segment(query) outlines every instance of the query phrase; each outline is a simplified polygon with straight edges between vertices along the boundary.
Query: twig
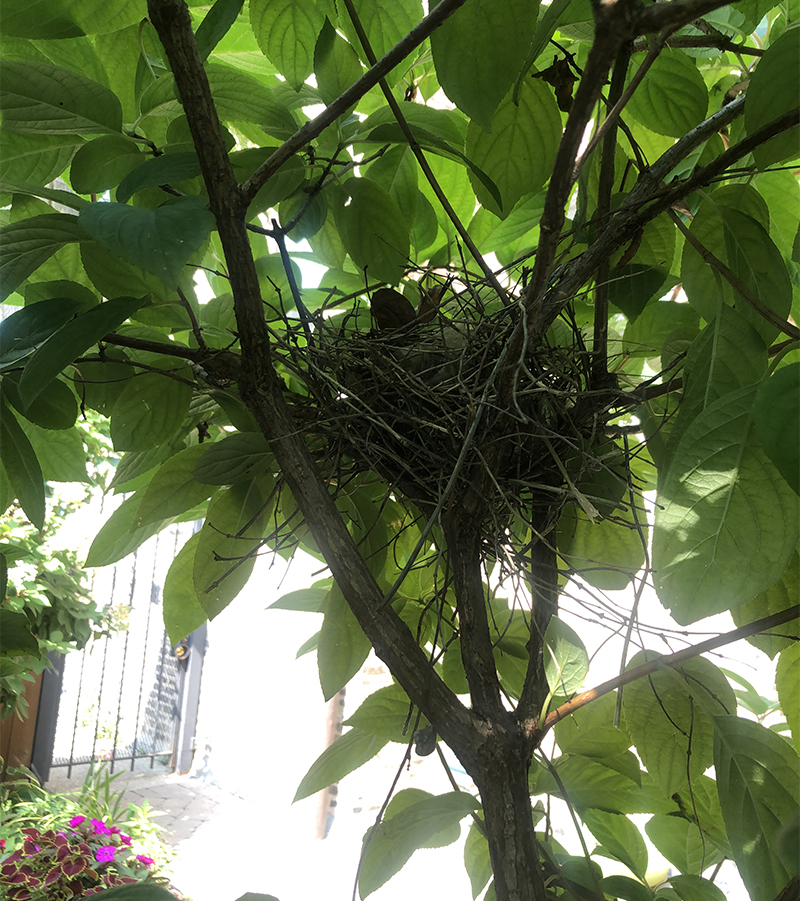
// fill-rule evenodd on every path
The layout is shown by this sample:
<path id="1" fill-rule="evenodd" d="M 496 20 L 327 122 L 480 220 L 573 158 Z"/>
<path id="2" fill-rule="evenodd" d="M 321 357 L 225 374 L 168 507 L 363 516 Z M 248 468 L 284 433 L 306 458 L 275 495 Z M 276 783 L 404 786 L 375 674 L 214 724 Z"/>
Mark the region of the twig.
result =
<path id="1" fill-rule="evenodd" d="M 735 53 L 760 57 L 766 52 L 763 48 L 751 47 L 742 44 L 738 44 L 731 39 L 723 35 L 719 36 L 691 35 L 676 35 L 667 39 L 667 46 L 673 48 L 717 49 L 730 51 Z M 634 41 L 633 52 L 638 53 L 648 49 L 648 43 L 645 38 Z"/>
<path id="2" fill-rule="evenodd" d="M 200 326 L 192 306 L 182 289 L 178 286 L 177 292 L 182 303 L 185 307 L 191 323 L 193 334 L 201 349 L 205 349 L 206 347 Z"/>
<path id="3" fill-rule="evenodd" d="M 577 696 L 550 713 L 541 726 L 534 729 L 533 735 L 536 745 L 540 742 L 546 733 L 557 723 L 592 701 L 603 695 L 623 686 L 651 674 L 664 667 L 673 667 L 702 654 L 742 639 L 756 635 L 800 617 L 800 604 L 774 614 L 669 655 L 659 655 L 650 661 L 611 679 Z"/>

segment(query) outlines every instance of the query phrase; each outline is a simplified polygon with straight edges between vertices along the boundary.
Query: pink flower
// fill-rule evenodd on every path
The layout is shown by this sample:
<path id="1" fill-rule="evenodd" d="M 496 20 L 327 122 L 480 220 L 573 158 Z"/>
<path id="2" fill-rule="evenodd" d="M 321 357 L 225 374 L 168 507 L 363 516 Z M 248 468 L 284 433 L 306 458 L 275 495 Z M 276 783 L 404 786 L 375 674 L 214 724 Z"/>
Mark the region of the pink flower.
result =
<path id="1" fill-rule="evenodd" d="M 98 862 L 110 862 L 114 860 L 115 850 L 116 850 L 114 846 L 109 845 L 98 848 L 95 854 L 95 857 Z"/>
<path id="2" fill-rule="evenodd" d="M 129 846 L 132 844 L 132 840 L 130 836 L 120 833 L 120 839 L 123 845 Z"/>
<path id="3" fill-rule="evenodd" d="M 5 851 L 6 841 L 1 839 L 0 840 L 0 852 Z"/>
<path id="4" fill-rule="evenodd" d="M 136 859 L 146 867 L 151 867 L 155 861 L 153 859 L 143 854 L 136 855 Z"/>
<path id="5" fill-rule="evenodd" d="M 92 819 L 91 822 L 93 829 L 94 834 L 99 835 L 104 835 L 111 834 L 111 830 L 102 820 Z"/>
<path id="6" fill-rule="evenodd" d="M 85 821 L 86 817 L 84 816 L 75 816 L 69 820 L 68 826 L 75 828 L 79 826 Z"/>

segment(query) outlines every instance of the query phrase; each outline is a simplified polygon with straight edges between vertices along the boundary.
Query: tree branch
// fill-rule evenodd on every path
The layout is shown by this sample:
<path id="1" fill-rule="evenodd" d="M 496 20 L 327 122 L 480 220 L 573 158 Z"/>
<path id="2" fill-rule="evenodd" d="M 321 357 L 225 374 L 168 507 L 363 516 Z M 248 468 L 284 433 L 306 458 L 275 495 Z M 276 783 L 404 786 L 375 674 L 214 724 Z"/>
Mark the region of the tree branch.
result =
<path id="1" fill-rule="evenodd" d="M 730 4 L 731 0 L 669 0 L 669 2 L 658 2 L 639 6 L 635 18 L 635 26 L 638 34 L 657 32 L 670 28 L 680 28 L 708 13 Z"/>
<path id="2" fill-rule="evenodd" d="M 680 48 L 717 49 L 733 52 L 737 54 L 750 55 L 759 57 L 764 55 L 765 49 L 747 46 L 743 44 L 738 44 L 731 39 L 724 36 L 690 35 L 676 35 L 668 39 L 666 43 L 668 47 Z M 641 38 L 634 41 L 633 52 L 638 53 L 649 49 L 647 39 Z"/>
<path id="3" fill-rule="evenodd" d="M 484 739 L 477 715 L 465 707 L 429 665 L 426 656 L 398 615 L 390 607 L 376 616 L 382 593 L 339 514 L 327 485 L 323 482 L 283 398 L 283 382 L 277 377 L 271 362 L 268 332 L 262 311 L 259 285 L 244 223 L 249 195 L 237 185 L 224 145 L 207 78 L 197 49 L 185 0 L 148 0 L 149 15 L 166 50 L 196 147 L 227 262 L 242 350 L 241 394 L 271 446 L 283 474 L 338 585 L 370 641 L 413 701 L 451 746 L 460 748 L 466 765 L 472 764 Z M 449 3 L 451 12 L 459 3 Z"/>
<path id="4" fill-rule="evenodd" d="M 459 8 L 467 0 L 442 0 L 428 15 L 403 38 L 380 60 L 318 116 L 305 124 L 267 159 L 242 186 L 242 194 L 248 204 L 252 201 L 258 191 L 281 166 L 300 149 L 316 137 L 359 100 Z"/>
<path id="5" fill-rule="evenodd" d="M 734 642 L 764 632 L 800 617 L 800 604 L 710 639 L 670 655 L 661 655 L 577 696 L 550 713 L 535 733 L 536 741 L 540 743 L 545 734 L 557 723 L 600 696 L 653 673 L 662 667 L 674 667 L 692 658 Z"/>

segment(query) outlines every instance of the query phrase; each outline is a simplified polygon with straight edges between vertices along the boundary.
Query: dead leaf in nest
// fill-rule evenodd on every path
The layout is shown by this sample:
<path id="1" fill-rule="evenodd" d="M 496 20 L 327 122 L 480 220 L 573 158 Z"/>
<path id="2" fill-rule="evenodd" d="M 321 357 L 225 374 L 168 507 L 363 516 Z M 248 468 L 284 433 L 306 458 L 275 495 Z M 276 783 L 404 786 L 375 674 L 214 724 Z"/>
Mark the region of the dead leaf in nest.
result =
<path id="1" fill-rule="evenodd" d="M 372 295 L 370 305 L 372 316 L 380 331 L 397 330 L 415 321 L 417 316 L 413 306 L 407 298 L 393 289 L 387 288 L 382 288 L 375 291 Z"/>

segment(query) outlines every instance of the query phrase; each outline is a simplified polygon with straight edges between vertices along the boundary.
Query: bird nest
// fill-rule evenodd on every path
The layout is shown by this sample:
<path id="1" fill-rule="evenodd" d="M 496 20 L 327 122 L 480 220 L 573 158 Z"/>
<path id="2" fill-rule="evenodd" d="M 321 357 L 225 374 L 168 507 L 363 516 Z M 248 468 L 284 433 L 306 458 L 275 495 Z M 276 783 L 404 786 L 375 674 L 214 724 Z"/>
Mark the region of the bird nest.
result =
<path id="1" fill-rule="evenodd" d="M 491 532 L 508 527 L 513 517 L 554 523 L 573 487 L 596 468 L 612 401 L 608 391 L 590 392 L 590 359 L 578 327 L 567 319 L 559 320 L 540 346 L 530 349 L 517 361 L 500 359 L 520 315 L 516 302 L 488 314 L 474 288 L 440 297 L 436 311 L 395 318 L 374 314 L 380 309 L 373 295 L 371 320 L 362 316 L 360 329 L 332 319 L 320 320 L 307 346 L 284 344 L 286 365 L 305 382 L 310 397 L 302 415 L 303 427 L 333 483 L 342 485 L 353 472 L 376 471 L 392 491 L 430 512 L 446 494 L 455 499 L 472 487 L 491 495 Z M 497 395 L 503 378 L 513 385 L 503 406 Z M 407 304 L 403 296 L 384 288 L 383 302 L 392 294 Z"/>

